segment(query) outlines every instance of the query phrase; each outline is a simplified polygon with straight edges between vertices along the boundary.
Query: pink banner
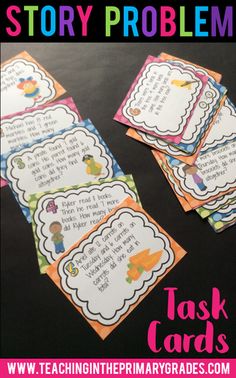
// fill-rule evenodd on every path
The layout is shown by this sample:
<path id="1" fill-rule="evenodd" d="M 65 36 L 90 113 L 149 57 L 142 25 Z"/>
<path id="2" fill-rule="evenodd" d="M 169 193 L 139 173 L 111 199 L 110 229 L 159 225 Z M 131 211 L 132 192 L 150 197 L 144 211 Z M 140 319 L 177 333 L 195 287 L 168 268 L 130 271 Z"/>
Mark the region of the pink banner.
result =
<path id="1" fill-rule="evenodd" d="M 159 376 L 166 377 L 196 377 L 208 375 L 219 378 L 222 377 L 236 377 L 236 359 L 0 359 L 0 376 L 5 378 L 12 377 L 33 377 L 42 378 L 46 376 L 61 377 L 85 377 L 89 378 L 98 377 L 131 377 L 155 377 Z"/>

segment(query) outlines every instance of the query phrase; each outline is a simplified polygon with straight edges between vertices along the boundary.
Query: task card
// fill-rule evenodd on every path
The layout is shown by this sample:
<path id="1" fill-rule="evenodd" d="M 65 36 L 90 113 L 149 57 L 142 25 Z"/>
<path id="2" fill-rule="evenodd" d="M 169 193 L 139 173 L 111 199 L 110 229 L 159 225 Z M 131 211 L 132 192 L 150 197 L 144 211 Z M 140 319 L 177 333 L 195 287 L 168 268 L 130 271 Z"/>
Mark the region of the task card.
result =
<path id="1" fill-rule="evenodd" d="M 33 142 L 32 140 L 40 138 L 70 126 L 81 121 L 82 119 L 76 106 L 72 98 L 71 97 L 45 105 L 9 116 L 1 118 L 1 155 L 24 144 Z"/>
<path id="2" fill-rule="evenodd" d="M 33 58 L 25 51 L 24 51 L 7 61 L 1 64 L 1 115 L 4 116 L 26 110 L 52 101 L 65 93 L 65 89 Z"/>
<path id="3" fill-rule="evenodd" d="M 224 96 L 228 90 L 219 83 L 221 79 L 221 75 L 218 73 L 195 64 L 164 53 L 161 53 L 159 57 L 160 58 L 171 63 L 199 74 L 208 76 L 208 80 L 204 89 L 203 95 L 198 103 L 193 115 L 180 143 L 176 147 L 187 154 L 192 155 L 198 149 L 199 152 L 200 143 L 203 142 L 207 135 L 209 130 L 213 125 L 213 121 L 214 115 L 218 114 L 219 108 L 221 108 L 227 96 Z"/>
<path id="4" fill-rule="evenodd" d="M 236 200 L 232 202 L 219 209 L 218 211 L 214 213 L 209 216 L 208 220 L 210 224 L 213 228 L 215 232 L 221 232 L 227 228 L 234 225 L 236 222 Z"/>
<path id="5" fill-rule="evenodd" d="M 102 339 L 106 338 L 160 281 L 184 256 L 186 252 L 149 216 L 134 200 L 129 197 L 107 215 L 102 221 L 86 234 L 47 269 L 47 274 L 77 309 L 86 319 Z"/>
<path id="6" fill-rule="evenodd" d="M 171 172 L 172 176 L 192 208 L 194 209 L 212 200 L 225 194 L 236 190 L 236 142 L 231 142 L 224 146 L 203 154 L 198 157 L 194 165 L 190 165 L 183 163 L 178 160 L 163 154 L 159 153 L 162 157 L 164 163 Z"/>
<path id="7" fill-rule="evenodd" d="M 31 219 L 28 204 L 29 194 L 50 190 L 54 188 L 62 188 L 69 185 L 76 185 L 87 182 L 124 175 L 121 169 L 98 132 L 90 120 L 85 120 L 78 124 L 62 130 L 48 136 L 35 141 L 23 147 L 21 147 L 2 156 L 1 165 L 2 176 L 7 180 L 28 221 Z"/>
<path id="8" fill-rule="evenodd" d="M 169 143 L 162 139 L 146 133 L 142 131 L 129 128 L 126 135 L 136 140 L 148 145 L 152 148 L 157 150 L 165 154 L 169 155 L 178 159 L 187 164 L 192 165 L 195 161 L 200 153 L 203 146 L 208 135 L 211 131 L 217 119 L 219 113 L 223 106 L 225 101 L 225 97 L 222 92 L 220 95 L 219 104 L 211 110 L 212 112 L 209 117 L 204 124 L 200 127 L 200 123 L 194 124 L 195 132 L 193 130 L 191 127 L 192 123 L 196 118 L 193 116 L 187 129 L 182 138 L 181 142 L 177 145 L 178 144 Z M 194 135 L 197 129 L 195 128 L 198 124 L 200 132 Z M 200 113 L 196 110 L 194 113 L 195 116 Z M 200 106 L 197 107 L 199 110 Z M 204 96 L 201 97 L 204 99 Z M 193 132 L 191 132 L 191 128 Z"/>
<path id="9" fill-rule="evenodd" d="M 140 203 L 136 187 L 131 175 L 121 176 L 111 179 L 102 180 L 98 182 L 88 183 L 77 186 L 63 188 L 44 193 L 39 193 L 31 195 L 29 199 L 29 205 L 31 212 L 33 230 L 40 269 L 41 273 L 44 273 L 48 265 L 55 261 L 59 256 L 99 222 L 99 221 L 128 196 L 132 197 L 136 202 Z"/>
<path id="10" fill-rule="evenodd" d="M 207 136 L 214 123 L 215 120 L 225 100 L 226 88 L 217 83 L 214 78 L 220 79 L 217 73 L 213 73 L 210 71 L 180 59 L 175 58 L 174 60 L 168 60 L 169 63 L 175 64 L 185 69 L 192 70 L 194 73 L 209 76 L 209 79 L 205 86 L 201 99 L 198 103 L 180 142 L 177 144 L 170 144 L 159 138 L 141 131 L 129 128 L 127 135 L 150 146 L 189 164 L 193 164 L 196 159 Z M 165 60 L 171 57 L 166 54 L 162 54 L 159 56 Z"/>
<path id="11" fill-rule="evenodd" d="M 1 118 L 1 154 L 4 154 L 18 147 L 23 144 L 30 143 L 34 140 L 70 126 L 81 121 L 81 117 L 77 108 L 72 98 L 71 97 L 66 99 L 45 105 L 9 116 Z M 7 183 L 5 180 L 5 186 Z"/>
<path id="12" fill-rule="evenodd" d="M 175 143 L 179 143 L 200 98 L 203 93 L 208 77 L 194 72 L 190 70 L 164 61 L 158 58 L 152 56 L 148 56 L 147 60 L 136 78 L 120 108 L 115 115 L 114 119 L 129 126 L 133 127 L 145 132 Z"/>
<path id="13" fill-rule="evenodd" d="M 236 110 L 235 105 L 231 101 L 227 97 L 216 119 L 214 124 L 209 133 L 202 147 L 200 154 L 203 154 L 223 146 L 231 142 L 236 141 Z"/>
<path id="14" fill-rule="evenodd" d="M 187 200 L 184 195 L 179 186 L 172 175 L 170 170 L 163 161 L 163 156 L 165 155 L 158 154 L 160 153 L 156 150 L 152 150 L 153 155 L 157 162 L 160 168 L 171 187 L 178 200 L 185 212 L 193 210 L 192 209 L 192 208 Z"/>
<path id="15" fill-rule="evenodd" d="M 236 201 L 236 191 L 233 191 L 215 199 L 216 200 L 211 201 L 196 209 L 196 211 L 202 218 L 206 218 L 213 213 L 214 213 L 223 207 L 227 205 L 233 201 Z"/>

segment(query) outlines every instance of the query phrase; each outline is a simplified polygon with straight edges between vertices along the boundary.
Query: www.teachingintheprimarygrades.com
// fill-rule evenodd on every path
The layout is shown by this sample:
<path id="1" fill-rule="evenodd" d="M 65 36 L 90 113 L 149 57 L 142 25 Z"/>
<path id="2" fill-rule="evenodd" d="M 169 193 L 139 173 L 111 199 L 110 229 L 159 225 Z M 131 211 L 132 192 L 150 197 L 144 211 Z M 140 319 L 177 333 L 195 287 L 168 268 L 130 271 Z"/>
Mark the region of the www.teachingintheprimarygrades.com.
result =
<path id="1" fill-rule="evenodd" d="M 181 375 L 192 374 L 230 375 L 231 371 L 230 366 L 230 362 L 215 361 L 209 362 L 189 362 L 185 361 L 171 362 L 160 362 L 156 361 L 148 362 L 140 362 L 136 361 L 128 362 L 120 362 L 116 361 L 108 362 L 106 361 L 96 362 L 41 362 L 8 362 L 7 365 L 8 374 L 11 375 L 19 374 L 23 375 L 25 374 L 32 375 L 36 374 L 43 375 L 84 375 L 104 375 L 109 374 L 122 375 L 159 375 L 172 374 Z"/>

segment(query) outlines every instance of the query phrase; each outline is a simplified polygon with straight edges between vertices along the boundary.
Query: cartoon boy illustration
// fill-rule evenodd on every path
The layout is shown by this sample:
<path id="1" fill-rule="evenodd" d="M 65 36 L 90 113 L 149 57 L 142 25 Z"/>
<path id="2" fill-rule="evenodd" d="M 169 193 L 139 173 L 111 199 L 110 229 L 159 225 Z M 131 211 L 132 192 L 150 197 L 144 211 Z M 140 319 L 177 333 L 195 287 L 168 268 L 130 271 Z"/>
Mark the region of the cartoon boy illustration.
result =
<path id="1" fill-rule="evenodd" d="M 54 243 L 55 247 L 55 253 L 58 254 L 64 252 L 65 250 L 63 242 L 64 237 L 61 233 L 62 227 L 61 223 L 56 221 L 57 222 L 52 222 L 49 227 L 49 230 L 53 235 L 51 239 Z"/>
<path id="2" fill-rule="evenodd" d="M 197 174 L 198 168 L 197 166 L 193 165 L 194 166 L 188 165 L 186 164 L 183 168 L 184 173 L 187 175 L 191 175 L 195 184 L 196 184 L 201 191 L 203 191 L 207 189 L 207 188 L 204 183 L 202 178 Z"/>
<path id="3" fill-rule="evenodd" d="M 32 98 L 35 100 L 36 100 L 41 97 L 39 94 L 40 90 L 38 87 L 37 81 L 35 80 L 30 76 L 31 77 L 25 78 L 27 79 L 21 78 L 19 79 L 20 83 L 17 86 L 17 88 L 24 90 L 23 91 L 24 96 L 28 98 Z"/>
<path id="4" fill-rule="evenodd" d="M 86 154 L 84 156 L 82 161 L 87 165 L 86 172 L 86 173 L 90 175 L 99 176 L 101 173 L 102 169 L 102 165 L 94 160 L 94 157 L 92 155 Z"/>

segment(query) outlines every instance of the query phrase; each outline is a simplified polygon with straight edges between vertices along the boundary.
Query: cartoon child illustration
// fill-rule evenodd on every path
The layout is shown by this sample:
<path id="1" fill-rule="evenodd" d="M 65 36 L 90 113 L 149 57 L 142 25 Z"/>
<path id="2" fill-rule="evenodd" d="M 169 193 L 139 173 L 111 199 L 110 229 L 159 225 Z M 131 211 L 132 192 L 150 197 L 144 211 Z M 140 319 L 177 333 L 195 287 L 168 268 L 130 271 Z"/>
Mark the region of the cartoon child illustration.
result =
<path id="1" fill-rule="evenodd" d="M 55 253 L 58 254 L 64 252 L 65 250 L 63 242 L 64 237 L 61 233 L 62 227 L 61 223 L 56 221 L 57 222 L 52 222 L 49 227 L 49 230 L 53 235 L 51 239 L 54 243 L 55 247 Z"/>
<path id="2" fill-rule="evenodd" d="M 102 165 L 94 160 L 94 157 L 92 155 L 86 154 L 84 156 L 82 161 L 87 165 L 86 172 L 86 173 L 90 175 L 99 176 L 101 173 L 102 169 Z"/>
<path id="3" fill-rule="evenodd" d="M 195 184 L 196 184 L 201 191 L 203 191 L 207 189 L 207 188 L 204 183 L 202 178 L 197 174 L 198 168 L 197 166 L 193 165 L 194 166 L 188 165 L 186 164 L 183 168 L 184 173 L 187 175 L 191 175 Z"/>
<path id="4" fill-rule="evenodd" d="M 171 84 L 176 86 L 180 88 L 187 88 L 189 90 L 193 89 L 192 88 L 192 84 L 196 82 L 197 82 L 197 80 L 189 81 L 175 79 L 171 81 Z"/>
<path id="5" fill-rule="evenodd" d="M 129 111 L 132 116 L 138 116 L 141 112 L 141 110 L 137 108 L 130 108 Z"/>
<path id="6" fill-rule="evenodd" d="M 28 98 L 32 98 L 35 100 L 39 99 L 41 97 L 39 94 L 40 90 L 38 87 L 37 81 L 35 80 L 30 76 L 31 77 L 25 78 L 27 79 L 21 78 L 19 79 L 20 83 L 16 87 L 23 90 L 23 95 Z"/>

